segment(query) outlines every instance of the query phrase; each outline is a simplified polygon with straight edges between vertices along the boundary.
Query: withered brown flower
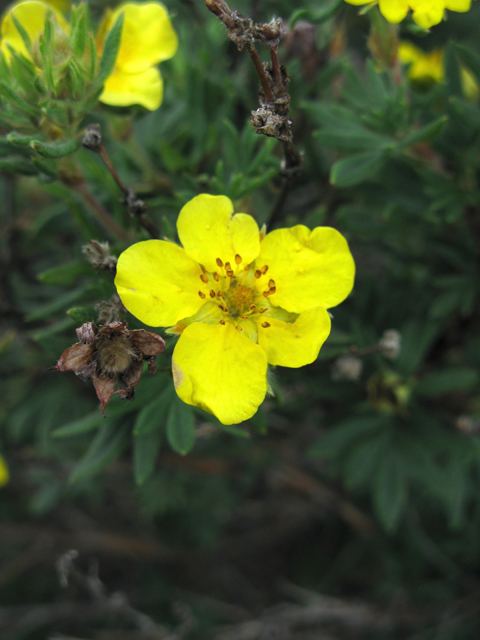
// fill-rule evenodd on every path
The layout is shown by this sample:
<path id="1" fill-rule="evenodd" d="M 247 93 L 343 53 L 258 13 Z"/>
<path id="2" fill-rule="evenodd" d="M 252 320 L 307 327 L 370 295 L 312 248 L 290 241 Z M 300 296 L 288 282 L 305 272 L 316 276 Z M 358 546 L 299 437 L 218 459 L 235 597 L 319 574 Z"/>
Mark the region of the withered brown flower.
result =
<path id="1" fill-rule="evenodd" d="M 101 326 L 99 330 L 94 322 L 88 322 L 75 330 L 80 341 L 64 351 L 53 370 L 71 371 L 85 380 L 91 378 L 101 405 L 102 415 L 113 394 L 118 395 L 123 399 L 134 399 L 135 390 L 143 371 L 143 360 L 147 360 L 149 373 L 156 374 L 155 357 L 164 351 L 165 343 L 160 336 L 142 329 L 129 331 L 127 323 L 115 322 Z M 114 392 L 117 383 L 120 388 Z"/>

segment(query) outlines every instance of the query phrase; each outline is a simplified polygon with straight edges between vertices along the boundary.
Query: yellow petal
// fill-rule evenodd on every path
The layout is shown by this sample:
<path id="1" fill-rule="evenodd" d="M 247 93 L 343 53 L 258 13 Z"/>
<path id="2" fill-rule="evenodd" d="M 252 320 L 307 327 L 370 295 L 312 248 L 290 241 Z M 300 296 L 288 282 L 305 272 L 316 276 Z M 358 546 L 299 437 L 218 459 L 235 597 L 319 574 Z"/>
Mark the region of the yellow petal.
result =
<path id="1" fill-rule="evenodd" d="M 163 82 L 160 73 L 156 67 L 151 67 L 144 71 L 137 73 L 128 73 L 116 68 L 107 79 L 104 85 L 104 90 L 100 97 L 100 101 L 106 104 L 114 106 L 128 106 L 136 104 L 141 105 L 150 110 L 155 110 L 160 106 L 163 96 Z"/>
<path id="2" fill-rule="evenodd" d="M 439 50 L 433 50 L 432 52 L 426 53 L 409 42 L 400 42 L 398 49 L 398 59 L 402 62 L 410 65 L 408 72 L 408 76 L 411 80 L 421 82 L 441 82 L 443 78 L 443 53 Z"/>
<path id="3" fill-rule="evenodd" d="M 239 255 L 242 259 L 241 268 L 255 259 L 259 253 L 260 247 L 259 230 L 256 221 L 249 215 L 240 213 L 233 215 L 233 204 L 227 197 L 202 194 L 189 201 L 182 209 L 177 220 L 177 227 L 179 238 L 187 253 L 209 271 L 219 270 L 215 259 L 219 258 L 225 263 L 229 261 L 233 269 L 237 268 L 234 256 Z"/>
<path id="4" fill-rule="evenodd" d="M 357 5 L 362 5 L 369 4 L 368 1 L 369 0 L 344 0 L 349 4 L 354 5 L 359 6 Z"/>
<path id="5" fill-rule="evenodd" d="M 330 333 L 331 322 L 328 313 L 324 308 L 317 307 L 301 313 L 294 323 L 288 323 L 269 317 L 263 317 L 258 323 L 258 344 L 265 350 L 269 364 L 296 368 L 315 362 L 321 347 Z M 264 327 L 265 323 L 271 326 Z"/>
<path id="6" fill-rule="evenodd" d="M 446 0 L 445 7 L 450 10 L 458 12 L 465 12 L 469 10 L 471 6 L 471 0 Z"/>
<path id="7" fill-rule="evenodd" d="M 413 11 L 413 20 L 420 26 L 424 28 L 428 28 L 439 23 L 443 19 L 445 6 L 444 0 L 410 0 L 410 5 Z"/>
<path id="8" fill-rule="evenodd" d="M 145 324 L 158 327 L 175 325 L 178 320 L 194 315 L 204 303 L 198 292 L 202 283 L 199 277 L 202 273 L 199 265 L 190 258 L 182 248 L 172 243 L 160 240 L 147 240 L 133 245 L 121 254 L 118 260 L 115 282 L 119 296 L 127 309 Z"/>
<path id="9" fill-rule="evenodd" d="M 180 337 L 173 354 L 172 366 L 176 391 L 180 398 L 188 404 L 196 406 L 214 415 L 224 424 L 236 424 L 253 416 L 264 399 L 267 391 L 266 375 L 267 369 L 267 360 L 264 350 L 237 331 L 232 323 L 228 322 L 224 325 L 215 325 L 195 323 L 187 327 Z"/>
<path id="10" fill-rule="evenodd" d="M 9 481 L 10 477 L 9 471 L 5 461 L 1 455 L 0 458 L 0 487 L 2 487 L 6 485 Z"/>
<path id="11" fill-rule="evenodd" d="M 144 4 L 128 3 L 121 4 L 112 12 L 107 12 L 98 32 L 100 41 L 102 41 L 121 13 L 125 14 L 120 46 L 115 67 L 129 73 L 137 73 L 173 56 L 178 48 L 178 38 L 171 24 L 166 8 L 160 2 L 149 2 Z"/>
<path id="12" fill-rule="evenodd" d="M 380 11 L 387 21 L 391 23 L 398 23 L 402 21 L 406 16 L 408 12 L 409 6 L 407 0 L 379 0 L 379 7 Z"/>
<path id="13" fill-rule="evenodd" d="M 26 0 L 28 1 L 12 5 L 9 11 L 3 19 L 0 30 L 2 39 L 1 48 L 8 58 L 10 54 L 7 45 L 7 44 L 30 60 L 31 58 L 26 49 L 22 39 L 16 28 L 11 16 L 14 15 L 16 19 L 20 22 L 29 36 L 32 43 L 34 43 L 44 31 L 45 16 L 48 11 L 52 11 L 62 29 L 67 30 L 67 25 L 61 14 L 54 8 L 36 0 Z"/>
<path id="14" fill-rule="evenodd" d="M 269 269 L 264 279 L 273 279 L 276 287 L 276 293 L 270 296 L 271 303 L 291 312 L 299 313 L 315 307 L 329 308 L 337 305 L 345 299 L 352 289 L 355 271 L 355 266 L 345 238 L 335 229 L 328 227 L 318 227 L 312 231 L 301 225 L 288 229 L 275 230 L 267 235 L 261 244 L 261 252 L 256 264 L 268 265 Z M 264 280 L 260 280 L 261 287 Z"/>

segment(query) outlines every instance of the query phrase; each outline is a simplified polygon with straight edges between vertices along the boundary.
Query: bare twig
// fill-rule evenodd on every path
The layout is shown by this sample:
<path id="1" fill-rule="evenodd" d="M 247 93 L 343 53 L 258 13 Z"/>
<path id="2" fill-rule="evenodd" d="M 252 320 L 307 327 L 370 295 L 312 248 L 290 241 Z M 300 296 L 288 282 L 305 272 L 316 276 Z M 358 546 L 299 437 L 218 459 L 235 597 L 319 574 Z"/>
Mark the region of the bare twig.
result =
<path id="1" fill-rule="evenodd" d="M 135 216 L 146 231 L 154 238 L 160 238 L 160 230 L 146 213 L 146 205 L 143 200 L 139 199 L 133 189 L 125 185 L 115 168 L 107 152 L 103 143 L 100 125 L 96 124 L 88 125 L 82 141 L 84 147 L 98 154 L 124 195 L 124 204 L 130 213 Z"/>
<path id="2" fill-rule="evenodd" d="M 130 239 L 129 235 L 120 227 L 117 224 L 91 192 L 85 182 L 72 186 L 95 213 L 103 225 L 107 229 L 115 236 L 119 239 L 125 241 L 129 241 Z"/>

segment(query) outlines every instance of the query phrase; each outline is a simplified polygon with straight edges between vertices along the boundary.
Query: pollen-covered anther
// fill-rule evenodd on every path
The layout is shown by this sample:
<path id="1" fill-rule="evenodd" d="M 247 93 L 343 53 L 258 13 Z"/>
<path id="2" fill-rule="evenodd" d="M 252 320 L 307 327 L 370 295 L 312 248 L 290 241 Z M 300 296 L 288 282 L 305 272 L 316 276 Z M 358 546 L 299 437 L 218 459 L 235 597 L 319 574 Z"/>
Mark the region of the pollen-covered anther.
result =
<path id="1" fill-rule="evenodd" d="M 200 298 L 205 299 L 206 295 L 203 292 L 199 291 L 198 292 L 198 296 L 199 294 Z"/>
<path id="2" fill-rule="evenodd" d="M 268 265 L 264 265 L 260 270 L 263 276 L 264 275 L 265 275 L 268 270 Z"/>
<path id="3" fill-rule="evenodd" d="M 230 262 L 226 262 L 224 266 L 226 267 L 224 268 L 228 271 L 229 270 L 231 270 L 231 266 Z"/>
<path id="4" fill-rule="evenodd" d="M 255 278 L 258 279 L 262 276 L 261 270 L 257 269 L 254 274 Z"/>
<path id="5" fill-rule="evenodd" d="M 219 324 L 224 325 L 225 325 L 225 320 L 221 320 L 219 323 Z"/>
<path id="6" fill-rule="evenodd" d="M 217 293 L 218 297 L 223 297 L 224 294 L 223 293 L 221 290 L 218 290 Z"/>
<path id="7" fill-rule="evenodd" d="M 221 259 L 217 257 L 216 262 L 219 267 L 223 267 L 223 263 Z"/>
<path id="8" fill-rule="evenodd" d="M 214 280 L 217 282 L 219 281 L 219 276 L 217 272 L 214 272 L 213 275 Z"/>
<path id="9" fill-rule="evenodd" d="M 267 328 L 271 326 L 268 322 L 263 322 L 262 325 L 263 328 Z"/>
<path id="10" fill-rule="evenodd" d="M 250 311 L 252 311 L 256 309 L 256 305 L 255 304 L 251 304 L 249 308 Z"/>
<path id="11" fill-rule="evenodd" d="M 268 312 L 268 308 L 263 308 L 259 310 L 259 313 L 262 314 L 266 312 L 267 310 Z"/>
<path id="12" fill-rule="evenodd" d="M 266 297 L 267 297 L 274 294 L 276 291 L 276 287 L 274 286 L 272 287 L 271 287 L 266 291 L 263 292 L 263 296 Z"/>
<path id="13" fill-rule="evenodd" d="M 268 284 L 269 288 L 275 288 L 275 283 L 273 279 L 270 279 Z"/>
<path id="14" fill-rule="evenodd" d="M 200 279 L 203 281 L 201 282 L 208 283 L 208 277 L 206 275 L 202 274 L 201 276 L 200 274 Z"/>
<path id="15" fill-rule="evenodd" d="M 237 325 L 236 328 L 236 330 L 241 331 L 244 329 L 242 327 Z"/>
<path id="16" fill-rule="evenodd" d="M 248 271 L 251 265 L 252 264 L 248 264 L 244 267 L 244 271 Z"/>
<path id="17" fill-rule="evenodd" d="M 236 254 L 235 257 L 235 262 L 237 265 L 241 264 L 242 260 L 241 256 L 238 254 Z"/>
<path id="18" fill-rule="evenodd" d="M 212 288 L 209 293 L 211 298 L 215 298 L 216 295 L 214 290 Z"/>
<path id="19" fill-rule="evenodd" d="M 233 270 L 229 269 L 227 269 L 226 273 L 227 277 L 231 277 L 230 278 L 234 276 L 234 274 Z"/>

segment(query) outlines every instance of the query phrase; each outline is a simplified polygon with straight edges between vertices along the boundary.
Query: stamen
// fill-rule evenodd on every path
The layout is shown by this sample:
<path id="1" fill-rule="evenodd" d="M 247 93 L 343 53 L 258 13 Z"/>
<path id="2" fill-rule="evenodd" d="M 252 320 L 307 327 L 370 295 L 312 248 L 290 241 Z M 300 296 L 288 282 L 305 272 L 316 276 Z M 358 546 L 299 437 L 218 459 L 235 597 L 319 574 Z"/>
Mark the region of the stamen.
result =
<path id="1" fill-rule="evenodd" d="M 222 325 L 225 325 L 225 320 L 221 320 L 219 323 Z"/>
<path id="2" fill-rule="evenodd" d="M 220 290 L 219 289 L 217 293 L 218 297 L 223 297 L 224 294 L 222 294 L 224 293 Z"/>
<path id="3" fill-rule="evenodd" d="M 201 282 L 208 283 L 208 277 L 206 275 L 202 274 L 201 276 L 200 274 L 200 279 L 203 281 Z"/>
<path id="4" fill-rule="evenodd" d="M 219 276 L 217 272 L 214 272 L 213 275 L 214 280 L 218 282 L 219 280 Z"/>
<path id="5" fill-rule="evenodd" d="M 205 299 L 206 295 L 203 292 L 199 291 L 198 290 L 198 295 L 203 299 Z"/>
<path id="6" fill-rule="evenodd" d="M 269 293 L 272 294 L 276 293 L 276 286 L 274 285 L 272 286 L 270 286 Z"/>
<path id="7" fill-rule="evenodd" d="M 241 331 L 243 330 L 243 328 L 239 326 L 236 326 L 236 330 Z"/>
<path id="8" fill-rule="evenodd" d="M 262 314 L 266 312 L 267 310 L 268 312 L 268 308 L 263 308 L 259 310 L 259 313 Z"/>
<path id="9" fill-rule="evenodd" d="M 270 296 L 268 295 L 273 295 L 276 291 L 276 287 L 274 286 L 272 287 L 270 287 L 269 290 L 263 292 L 263 296 L 266 297 Z"/>
<path id="10" fill-rule="evenodd" d="M 219 267 L 223 267 L 223 263 L 221 259 L 217 257 L 216 262 Z"/>
<path id="11" fill-rule="evenodd" d="M 270 288 L 274 288 L 275 287 L 275 283 L 273 279 L 270 279 L 268 284 Z"/>
<path id="12" fill-rule="evenodd" d="M 256 309 L 256 305 L 255 304 L 251 304 L 249 308 L 250 311 L 252 311 Z"/>
<path id="13" fill-rule="evenodd" d="M 248 271 L 251 265 L 252 264 L 248 264 L 244 267 L 244 271 Z"/>
<path id="14" fill-rule="evenodd" d="M 263 324 L 262 322 L 262 327 L 265 328 L 267 328 L 271 326 L 268 322 L 264 322 Z"/>
<path id="15" fill-rule="evenodd" d="M 210 290 L 210 296 L 211 298 L 215 298 L 216 295 L 214 290 L 212 290 L 214 289 Z"/>
<path id="16" fill-rule="evenodd" d="M 229 269 L 227 269 L 226 273 L 227 277 L 231 277 L 230 278 L 234 276 L 234 274 L 233 270 Z"/>
<path id="17" fill-rule="evenodd" d="M 268 270 L 268 265 L 264 265 L 261 269 L 261 272 L 264 276 L 265 274 Z"/>
<path id="18" fill-rule="evenodd" d="M 254 274 L 255 278 L 258 279 L 260 278 L 262 274 L 261 271 L 257 269 Z"/>
<path id="19" fill-rule="evenodd" d="M 226 270 L 230 270 L 231 269 L 231 265 L 230 262 L 226 262 L 225 265 L 224 264 Z"/>
<path id="20" fill-rule="evenodd" d="M 238 254 L 236 254 L 235 257 L 235 261 L 237 265 L 241 264 L 242 260 L 241 256 Z"/>

